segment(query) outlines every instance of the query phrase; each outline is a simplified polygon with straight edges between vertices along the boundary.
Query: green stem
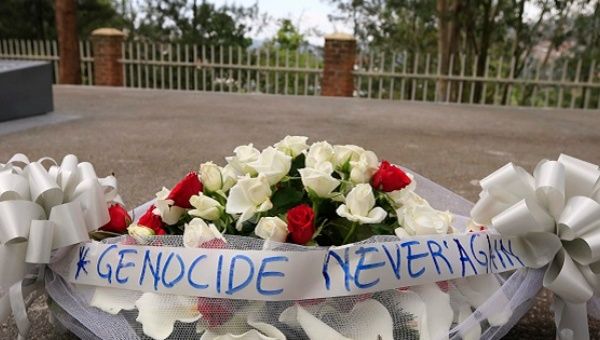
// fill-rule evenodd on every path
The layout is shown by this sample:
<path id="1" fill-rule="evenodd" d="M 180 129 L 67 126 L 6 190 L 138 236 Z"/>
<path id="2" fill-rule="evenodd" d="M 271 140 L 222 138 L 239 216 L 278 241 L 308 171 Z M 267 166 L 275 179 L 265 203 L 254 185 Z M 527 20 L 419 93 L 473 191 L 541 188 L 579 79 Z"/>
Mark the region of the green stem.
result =
<path id="1" fill-rule="evenodd" d="M 312 208 L 314 215 L 314 221 L 317 221 L 318 216 L 319 212 L 320 200 L 317 199 L 312 202 Z"/>
<path id="2" fill-rule="evenodd" d="M 350 230 L 346 236 L 345 237 L 342 244 L 347 244 L 348 242 L 351 238 L 355 232 L 356 228 L 359 223 L 357 222 L 353 222 L 352 226 L 351 226 Z"/>

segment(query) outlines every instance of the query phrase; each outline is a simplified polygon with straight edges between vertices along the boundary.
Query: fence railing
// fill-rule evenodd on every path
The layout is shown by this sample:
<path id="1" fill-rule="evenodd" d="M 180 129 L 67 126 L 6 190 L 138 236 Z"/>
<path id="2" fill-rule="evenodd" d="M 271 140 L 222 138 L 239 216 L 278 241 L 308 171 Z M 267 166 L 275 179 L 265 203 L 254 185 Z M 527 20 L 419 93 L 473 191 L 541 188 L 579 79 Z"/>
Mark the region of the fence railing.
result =
<path id="1" fill-rule="evenodd" d="M 123 74 L 127 87 L 231 92 L 256 92 L 272 94 L 299 95 L 319 95 L 322 69 L 322 59 L 309 51 L 294 51 L 264 48 L 265 49 L 243 49 L 239 47 L 185 45 L 175 44 L 157 44 L 137 42 L 128 42 L 123 44 Z"/>
<path id="2" fill-rule="evenodd" d="M 53 81 L 56 85 L 60 67 L 58 46 L 56 41 L 46 40 L 16 40 L 10 39 L 8 40 L 0 40 L 0 59 L 27 60 L 35 60 L 51 62 L 53 66 Z M 79 41 L 81 66 L 82 84 L 87 85 L 93 85 L 93 61 L 91 45 L 89 41 Z"/>
<path id="3" fill-rule="evenodd" d="M 478 68 L 478 57 L 473 55 L 453 55 L 449 57 L 449 69 L 443 73 L 438 55 L 401 52 L 397 53 L 371 52 L 358 53 L 353 73 L 355 90 L 353 96 L 363 98 L 512 106 L 600 109 L 600 62 L 577 60 L 567 58 L 544 62 L 532 58 L 518 63 L 513 59 L 488 57 Z M 143 88 L 297 95 L 320 95 L 324 64 L 322 56 L 310 50 L 291 51 L 267 47 L 248 49 L 229 46 L 207 46 L 161 43 L 134 42 L 123 42 L 121 62 L 125 87 Z M 58 77 L 60 66 L 57 42 L 46 40 L 0 40 L 0 59 L 44 60 L 52 63 L 55 83 Z M 90 41 L 80 41 L 82 84 L 94 85 L 94 65 Z"/>
<path id="4" fill-rule="evenodd" d="M 450 102 L 457 103 L 541 107 L 600 109 L 600 66 L 594 61 L 585 63 L 581 60 L 568 59 L 545 62 L 530 58 L 521 65 L 515 65 L 515 59 L 493 58 L 489 56 L 480 72 L 477 68 L 477 56 L 450 55 L 448 72 L 442 72 L 440 63 L 441 57 L 428 54 L 409 54 L 405 52 L 389 54 L 372 52 L 359 54 L 354 72 L 356 89 L 355 96 L 370 98 L 400 100 Z"/>

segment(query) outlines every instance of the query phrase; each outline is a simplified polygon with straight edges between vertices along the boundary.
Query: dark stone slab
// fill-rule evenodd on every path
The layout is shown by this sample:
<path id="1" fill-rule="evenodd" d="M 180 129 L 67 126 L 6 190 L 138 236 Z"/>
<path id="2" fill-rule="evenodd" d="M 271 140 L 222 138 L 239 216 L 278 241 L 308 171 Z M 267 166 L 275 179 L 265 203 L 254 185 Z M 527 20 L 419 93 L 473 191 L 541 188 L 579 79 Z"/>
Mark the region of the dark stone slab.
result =
<path id="1" fill-rule="evenodd" d="M 51 64 L 47 62 L 29 61 L 6 61 L 0 60 L 0 122 L 15 119 L 44 114 L 53 110 L 52 85 L 52 69 Z"/>

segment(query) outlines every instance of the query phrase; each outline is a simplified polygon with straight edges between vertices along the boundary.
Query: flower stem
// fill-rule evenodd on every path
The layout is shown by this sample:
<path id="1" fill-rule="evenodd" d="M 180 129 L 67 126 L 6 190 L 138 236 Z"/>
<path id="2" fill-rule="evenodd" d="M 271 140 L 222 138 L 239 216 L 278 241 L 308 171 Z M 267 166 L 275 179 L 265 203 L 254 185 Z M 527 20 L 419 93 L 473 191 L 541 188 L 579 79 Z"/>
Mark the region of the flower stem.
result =
<path id="1" fill-rule="evenodd" d="M 359 223 L 357 222 L 353 222 L 353 223 L 351 226 L 350 231 L 346 235 L 342 243 L 343 244 L 347 244 L 348 242 L 351 238 L 355 232 L 356 228 Z"/>
<path id="2" fill-rule="evenodd" d="M 317 220 L 319 212 L 319 208 L 320 204 L 321 203 L 319 199 L 317 199 L 312 201 L 312 209 L 315 217 L 314 218 L 315 222 Z"/>

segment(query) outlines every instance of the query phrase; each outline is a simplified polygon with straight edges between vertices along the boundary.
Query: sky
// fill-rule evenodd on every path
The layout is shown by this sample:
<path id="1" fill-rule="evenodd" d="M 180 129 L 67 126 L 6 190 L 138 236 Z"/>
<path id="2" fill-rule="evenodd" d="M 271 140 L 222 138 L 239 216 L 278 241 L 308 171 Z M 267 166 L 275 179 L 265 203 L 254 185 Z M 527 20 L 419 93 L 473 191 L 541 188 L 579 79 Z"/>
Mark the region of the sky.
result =
<path id="1" fill-rule="evenodd" d="M 324 45 L 324 40 L 322 35 L 336 32 L 353 33 L 353 28 L 351 23 L 329 22 L 328 15 L 338 12 L 336 8 L 329 0 L 209 0 L 218 6 L 226 4 L 233 4 L 246 6 L 250 6 L 257 2 L 260 13 L 266 13 L 274 19 L 286 18 L 291 19 L 294 24 L 298 27 L 312 45 L 320 46 Z M 268 26 L 258 33 L 251 31 L 248 36 L 256 40 L 263 40 L 274 36 L 278 28 L 276 20 L 272 20 Z M 541 10 L 531 3 L 527 1 L 525 9 L 526 17 L 531 20 L 537 19 Z M 315 34 L 313 29 L 315 29 L 321 34 Z"/>
<path id="2" fill-rule="evenodd" d="M 337 31 L 342 32 L 351 33 L 352 29 L 350 25 L 345 25 L 341 23 L 334 24 L 329 21 L 328 15 L 336 12 L 336 7 L 325 0 L 258 0 L 258 7 L 261 13 L 266 13 L 275 19 L 282 18 L 289 18 L 299 28 L 301 32 L 307 34 L 306 38 L 311 44 L 320 46 L 324 44 L 323 37 L 312 33 L 311 30 L 315 28 L 323 34 L 329 34 Z M 276 32 L 278 27 L 276 22 L 273 22 L 262 30 L 264 31 L 257 34 L 251 33 L 252 38 L 259 40 L 272 37 Z M 225 4 L 234 4 L 246 6 L 252 6 L 257 0 L 212 0 L 217 6 Z"/>

